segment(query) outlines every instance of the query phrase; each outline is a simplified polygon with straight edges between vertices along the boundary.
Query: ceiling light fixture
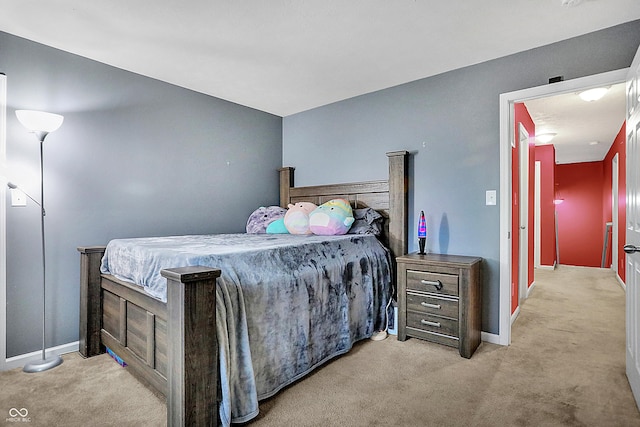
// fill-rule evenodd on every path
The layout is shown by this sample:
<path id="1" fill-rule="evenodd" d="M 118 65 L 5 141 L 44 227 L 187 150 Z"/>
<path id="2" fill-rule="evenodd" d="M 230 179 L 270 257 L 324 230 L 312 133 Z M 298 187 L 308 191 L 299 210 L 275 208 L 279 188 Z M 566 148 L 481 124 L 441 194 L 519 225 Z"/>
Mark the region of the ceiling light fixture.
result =
<path id="1" fill-rule="evenodd" d="M 556 133 L 541 133 L 543 134 L 536 135 L 536 140 L 541 143 L 544 144 L 546 144 L 550 142 L 556 135 Z"/>
<path id="2" fill-rule="evenodd" d="M 581 0 L 561 0 L 561 2 L 562 6 L 571 7 L 576 6 L 581 3 Z"/>
<path id="3" fill-rule="evenodd" d="M 589 102 L 596 101 L 600 99 L 605 95 L 609 88 L 605 87 L 600 87 L 598 88 L 594 88 L 580 92 L 579 95 L 583 100 Z"/>
<path id="4" fill-rule="evenodd" d="M 588 145 L 590 145 L 594 146 L 599 144 L 599 141 L 592 141 L 588 143 L 590 144 Z"/>

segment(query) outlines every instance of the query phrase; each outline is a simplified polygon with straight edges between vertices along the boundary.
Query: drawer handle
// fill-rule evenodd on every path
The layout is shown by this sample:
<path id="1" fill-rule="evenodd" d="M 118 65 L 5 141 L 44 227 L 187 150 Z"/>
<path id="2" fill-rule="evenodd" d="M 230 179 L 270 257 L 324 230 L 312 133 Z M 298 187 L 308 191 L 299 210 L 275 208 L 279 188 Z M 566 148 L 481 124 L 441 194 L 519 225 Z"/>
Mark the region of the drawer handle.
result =
<path id="1" fill-rule="evenodd" d="M 437 304 L 432 304 L 425 302 L 421 302 L 421 305 L 424 307 L 437 309 L 441 309 L 441 305 Z"/>
<path id="2" fill-rule="evenodd" d="M 422 319 L 421 320 L 421 324 L 430 326 L 440 328 L 441 326 L 442 325 L 438 322 L 434 322 Z"/>
<path id="3" fill-rule="evenodd" d="M 434 281 L 426 280 L 421 280 L 421 283 L 425 285 L 431 285 L 435 287 L 438 291 L 442 289 L 443 287 L 443 285 L 441 281 L 439 280 Z"/>

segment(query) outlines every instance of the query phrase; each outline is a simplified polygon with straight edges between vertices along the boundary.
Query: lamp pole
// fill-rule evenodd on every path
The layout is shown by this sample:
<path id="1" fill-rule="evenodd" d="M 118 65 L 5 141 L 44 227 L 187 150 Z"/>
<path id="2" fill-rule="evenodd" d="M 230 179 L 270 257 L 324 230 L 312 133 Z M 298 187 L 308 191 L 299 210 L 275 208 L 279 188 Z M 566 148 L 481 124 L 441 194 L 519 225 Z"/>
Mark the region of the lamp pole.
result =
<path id="1" fill-rule="evenodd" d="M 55 367 L 59 365 L 63 362 L 62 358 L 58 355 L 54 355 L 47 360 L 46 355 L 46 265 L 45 234 L 45 218 L 46 214 L 44 202 L 43 147 L 44 140 L 49 132 L 37 131 L 36 134 L 40 143 L 40 185 L 41 230 L 42 258 L 42 308 L 42 360 L 31 362 L 24 366 L 23 371 L 29 373 L 41 372 Z"/>
<path id="2" fill-rule="evenodd" d="M 59 355 L 52 355 L 48 360 L 46 357 L 46 262 L 45 229 L 45 217 L 46 213 L 44 205 L 44 173 L 43 144 L 45 139 L 49 132 L 56 130 L 62 123 L 64 117 L 54 114 L 34 111 L 18 110 L 16 114 L 19 120 L 24 126 L 35 134 L 39 141 L 40 145 L 40 188 L 41 228 L 42 260 L 42 359 L 28 363 L 24 366 L 23 371 L 29 373 L 42 372 L 60 365 L 63 361 Z"/>

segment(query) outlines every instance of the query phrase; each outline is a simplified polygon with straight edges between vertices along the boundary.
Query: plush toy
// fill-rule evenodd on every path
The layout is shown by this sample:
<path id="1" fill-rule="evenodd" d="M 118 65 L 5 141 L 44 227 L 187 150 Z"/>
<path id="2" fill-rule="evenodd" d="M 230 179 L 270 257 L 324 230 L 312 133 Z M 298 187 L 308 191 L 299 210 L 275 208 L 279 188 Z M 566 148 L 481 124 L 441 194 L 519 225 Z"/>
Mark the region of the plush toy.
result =
<path id="1" fill-rule="evenodd" d="M 248 219 L 246 226 L 246 232 L 252 234 L 266 233 L 267 228 L 269 224 L 279 219 L 283 218 L 287 211 L 283 208 L 279 206 L 269 206 L 267 207 L 260 207 L 253 212 Z"/>
<path id="2" fill-rule="evenodd" d="M 284 224 L 289 233 L 294 234 L 311 234 L 311 230 L 309 228 L 309 213 L 315 210 L 318 206 L 313 203 L 309 202 L 299 202 L 294 205 L 292 204 L 287 205 L 289 208 L 284 217 Z"/>
<path id="3" fill-rule="evenodd" d="M 267 235 L 268 234 L 289 234 L 289 232 L 286 227 L 284 223 L 284 217 L 271 222 L 267 227 L 266 230 Z"/>
<path id="4" fill-rule="evenodd" d="M 309 222 L 311 231 L 315 234 L 320 235 L 339 235 L 346 234 L 354 221 L 353 212 L 349 202 L 343 199 L 333 199 L 321 205 L 309 214 Z"/>

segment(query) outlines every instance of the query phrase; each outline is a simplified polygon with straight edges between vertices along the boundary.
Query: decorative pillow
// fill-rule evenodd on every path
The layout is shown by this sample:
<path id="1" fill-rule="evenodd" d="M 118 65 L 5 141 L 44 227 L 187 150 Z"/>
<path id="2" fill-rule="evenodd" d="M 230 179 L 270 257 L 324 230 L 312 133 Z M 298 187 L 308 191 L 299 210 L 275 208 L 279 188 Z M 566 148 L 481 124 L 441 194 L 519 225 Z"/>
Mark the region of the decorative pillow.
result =
<path id="1" fill-rule="evenodd" d="M 309 214 L 309 222 L 311 231 L 315 234 L 320 235 L 339 235 L 346 234 L 354 221 L 353 212 L 351 207 L 348 201 L 343 199 L 333 199 L 321 205 Z"/>
<path id="2" fill-rule="evenodd" d="M 289 234 L 289 232 L 286 227 L 284 223 L 284 217 L 271 222 L 267 227 L 266 230 L 267 235 L 268 234 Z"/>
<path id="3" fill-rule="evenodd" d="M 294 234 L 311 234 L 311 231 L 309 227 L 309 213 L 315 210 L 318 206 L 313 203 L 309 202 L 299 202 L 294 205 L 290 204 L 288 206 L 289 208 L 284 217 L 284 224 L 289 233 Z"/>
<path id="4" fill-rule="evenodd" d="M 252 234 L 257 234 L 266 233 L 267 226 L 272 222 L 278 219 L 283 218 L 287 210 L 279 206 L 269 206 L 267 207 L 260 207 L 253 212 L 248 219 L 246 226 L 246 232 Z"/>
<path id="5" fill-rule="evenodd" d="M 371 208 L 362 208 L 353 210 L 355 220 L 348 232 L 350 234 L 373 234 L 377 236 L 382 234 L 384 223 L 384 217 L 377 211 Z"/>

